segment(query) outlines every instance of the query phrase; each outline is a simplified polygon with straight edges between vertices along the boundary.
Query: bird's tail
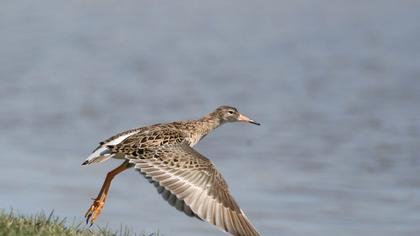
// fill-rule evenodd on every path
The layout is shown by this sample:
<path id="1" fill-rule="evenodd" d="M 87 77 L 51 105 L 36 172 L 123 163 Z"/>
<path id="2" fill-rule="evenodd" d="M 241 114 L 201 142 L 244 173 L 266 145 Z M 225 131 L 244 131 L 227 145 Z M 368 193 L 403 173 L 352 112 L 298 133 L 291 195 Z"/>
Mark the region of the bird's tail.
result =
<path id="1" fill-rule="evenodd" d="M 115 158 L 119 159 L 123 159 L 125 157 L 118 154 L 116 154 L 112 153 L 109 147 L 118 144 L 130 136 L 139 132 L 139 130 L 138 129 L 134 129 L 117 135 L 105 141 L 100 143 L 100 144 L 93 152 L 82 164 L 82 165 L 86 165 L 94 163 L 99 163 L 107 160 L 112 157 Z"/>
<path id="2" fill-rule="evenodd" d="M 113 156 L 110 152 L 110 151 L 107 146 L 102 146 L 95 150 L 82 164 L 82 165 L 86 165 L 94 163 L 99 163 L 107 160 Z"/>

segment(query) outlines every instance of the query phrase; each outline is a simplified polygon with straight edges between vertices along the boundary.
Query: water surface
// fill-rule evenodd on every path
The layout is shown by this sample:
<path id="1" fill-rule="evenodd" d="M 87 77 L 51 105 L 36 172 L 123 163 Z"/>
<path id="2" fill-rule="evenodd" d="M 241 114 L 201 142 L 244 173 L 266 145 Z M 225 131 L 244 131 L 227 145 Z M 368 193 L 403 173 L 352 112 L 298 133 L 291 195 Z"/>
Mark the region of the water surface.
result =
<path id="1" fill-rule="evenodd" d="M 118 161 L 84 167 L 79 166 L 101 140 L 128 128 L 176 120 L 198 118 L 222 104 L 234 105 L 243 113 L 262 123 L 260 127 L 242 124 L 225 125 L 204 139 L 196 148 L 215 163 L 229 184 L 232 193 L 262 235 L 314 236 L 387 235 L 420 235 L 420 207 L 420 25 L 418 1 L 181 1 L 51 1 L 38 2 L 2 1 L 0 5 L 0 112 L 0 209 L 14 208 L 28 214 L 55 209 L 55 214 L 79 222 L 101 185 L 106 172 L 118 165 Z M 134 171 L 126 171 L 114 180 L 106 207 L 96 224 L 117 229 L 123 224 L 138 232 L 158 230 L 166 235 L 221 235 L 212 226 L 184 216 L 172 208 L 157 195 L 155 189 Z"/>

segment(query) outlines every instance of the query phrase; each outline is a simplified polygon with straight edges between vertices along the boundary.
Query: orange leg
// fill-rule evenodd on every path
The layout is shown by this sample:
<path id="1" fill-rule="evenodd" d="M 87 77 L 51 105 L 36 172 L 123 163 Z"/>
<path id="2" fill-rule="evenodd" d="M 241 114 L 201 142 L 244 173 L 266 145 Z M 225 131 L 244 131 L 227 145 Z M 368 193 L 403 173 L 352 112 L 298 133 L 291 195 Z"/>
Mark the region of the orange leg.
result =
<path id="1" fill-rule="evenodd" d="M 92 226 L 95 221 L 100 214 L 102 209 L 104 206 L 107 195 L 113 178 L 120 173 L 127 169 L 131 168 L 133 164 L 129 164 L 126 160 L 125 162 L 121 164 L 121 165 L 109 172 L 106 176 L 105 180 L 97 197 L 89 208 L 85 215 L 86 221 L 87 225 L 88 224 L 90 219 L 90 225 Z"/>

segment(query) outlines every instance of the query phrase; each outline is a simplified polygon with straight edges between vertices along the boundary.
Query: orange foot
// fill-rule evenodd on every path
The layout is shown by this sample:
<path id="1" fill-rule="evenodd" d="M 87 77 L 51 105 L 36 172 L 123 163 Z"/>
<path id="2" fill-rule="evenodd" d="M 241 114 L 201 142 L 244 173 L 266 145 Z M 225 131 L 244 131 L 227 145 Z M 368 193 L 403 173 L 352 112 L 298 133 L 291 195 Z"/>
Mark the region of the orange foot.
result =
<path id="1" fill-rule="evenodd" d="M 104 207 L 105 201 L 102 199 L 95 199 L 94 201 L 88 210 L 85 215 L 86 220 L 86 224 L 89 224 L 89 220 L 90 222 L 90 226 L 92 226 L 95 221 L 100 214 L 103 207 Z"/>

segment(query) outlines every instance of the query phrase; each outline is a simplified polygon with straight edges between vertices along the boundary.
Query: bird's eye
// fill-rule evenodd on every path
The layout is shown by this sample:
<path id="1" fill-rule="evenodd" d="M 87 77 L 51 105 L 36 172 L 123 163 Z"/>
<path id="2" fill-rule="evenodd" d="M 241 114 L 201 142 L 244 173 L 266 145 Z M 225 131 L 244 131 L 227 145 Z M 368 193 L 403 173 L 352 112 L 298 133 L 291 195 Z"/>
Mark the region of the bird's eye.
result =
<path id="1" fill-rule="evenodd" d="M 234 111 L 233 110 L 229 110 L 228 113 L 230 114 L 234 114 Z"/>

